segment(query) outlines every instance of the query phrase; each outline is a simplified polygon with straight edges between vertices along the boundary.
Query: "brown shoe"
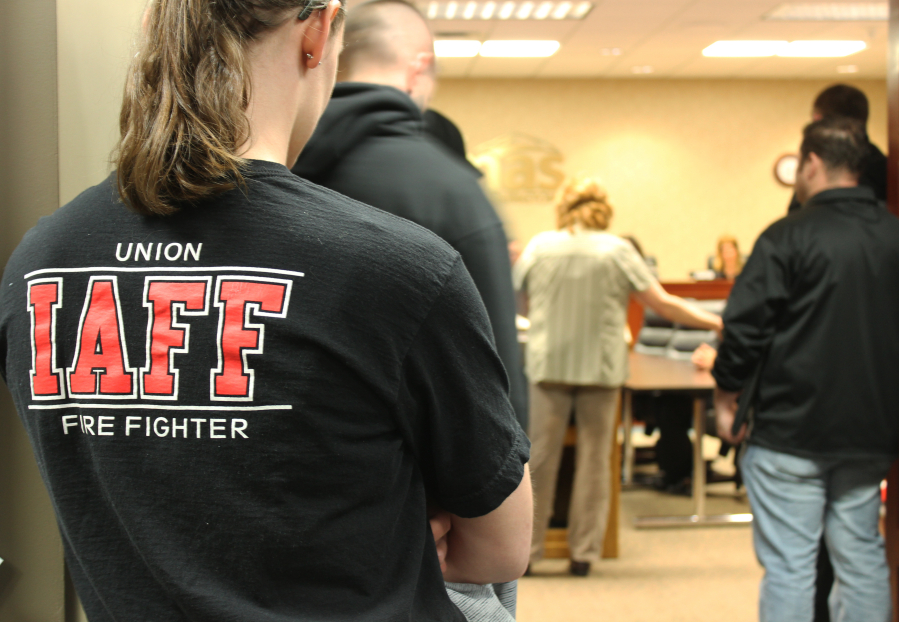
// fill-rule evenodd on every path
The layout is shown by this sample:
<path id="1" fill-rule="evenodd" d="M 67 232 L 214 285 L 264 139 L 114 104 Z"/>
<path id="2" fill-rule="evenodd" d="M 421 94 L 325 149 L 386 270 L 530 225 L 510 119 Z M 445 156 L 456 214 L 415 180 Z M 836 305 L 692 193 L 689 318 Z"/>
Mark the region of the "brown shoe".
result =
<path id="1" fill-rule="evenodd" d="M 588 576 L 591 566 L 589 562 L 581 562 L 572 560 L 570 564 L 570 574 L 575 576 L 584 577 Z"/>

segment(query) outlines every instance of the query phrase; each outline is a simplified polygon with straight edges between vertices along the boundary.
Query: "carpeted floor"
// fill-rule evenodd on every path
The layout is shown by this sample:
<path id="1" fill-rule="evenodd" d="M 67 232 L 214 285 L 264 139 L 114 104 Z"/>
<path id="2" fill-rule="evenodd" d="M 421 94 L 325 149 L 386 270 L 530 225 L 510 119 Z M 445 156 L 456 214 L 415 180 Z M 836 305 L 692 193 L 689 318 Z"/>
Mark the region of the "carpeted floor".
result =
<path id="1" fill-rule="evenodd" d="M 754 558 L 750 526 L 710 527 L 636 530 L 633 526 L 634 516 L 691 514 L 691 499 L 638 488 L 623 491 L 620 538 L 620 558 L 595 564 L 589 577 L 579 578 L 568 575 L 568 560 L 545 560 L 534 565 L 533 576 L 522 578 L 519 584 L 518 622 L 751 622 L 757 619 L 758 585 L 763 572 Z M 709 486 L 708 514 L 749 512 L 746 496 L 735 496 L 732 482 Z"/>

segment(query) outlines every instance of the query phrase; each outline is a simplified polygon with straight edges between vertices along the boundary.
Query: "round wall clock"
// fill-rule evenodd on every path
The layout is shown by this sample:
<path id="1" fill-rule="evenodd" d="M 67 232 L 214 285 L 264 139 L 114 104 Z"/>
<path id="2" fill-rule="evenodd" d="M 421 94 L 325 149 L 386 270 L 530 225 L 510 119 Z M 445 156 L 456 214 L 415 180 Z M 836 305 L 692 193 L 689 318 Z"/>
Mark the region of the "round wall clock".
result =
<path id="1" fill-rule="evenodd" d="M 786 186 L 793 186 L 795 183 L 799 160 L 798 156 L 794 154 L 786 154 L 779 157 L 774 166 L 774 174 L 777 181 Z"/>

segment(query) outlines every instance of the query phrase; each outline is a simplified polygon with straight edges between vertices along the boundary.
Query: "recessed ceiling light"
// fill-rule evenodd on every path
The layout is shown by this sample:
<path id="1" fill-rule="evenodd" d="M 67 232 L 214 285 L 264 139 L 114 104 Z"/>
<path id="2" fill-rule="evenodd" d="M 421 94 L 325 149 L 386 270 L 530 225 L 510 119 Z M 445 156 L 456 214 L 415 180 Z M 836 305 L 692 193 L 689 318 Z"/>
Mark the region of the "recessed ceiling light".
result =
<path id="1" fill-rule="evenodd" d="M 560 45 L 558 41 L 550 40 L 490 40 L 483 43 L 480 50 L 480 55 L 484 57 L 547 57 L 551 56 L 559 49 Z"/>
<path id="2" fill-rule="evenodd" d="M 848 74 L 856 73 L 860 70 L 857 65 L 842 65 L 836 67 L 837 73 Z"/>
<path id="3" fill-rule="evenodd" d="M 791 42 L 776 54 L 783 57 L 844 57 L 862 51 L 867 47 L 865 41 L 833 40 L 801 40 Z"/>
<path id="4" fill-rule="evenodd" d="M 593 2 L 585 0 L 578 2 L 567 0 L 431 0 L 426 3 L 418 3 L 421 10 L 431 20 L 452 19 L 479 20 L 501 19 L 538 20 L 552 19 L 557 20 L 582 20 L 593 9 Z"/>
<path id="5" fill-rule="evenodd" d="M 731 41 L 718 41 L 703 49 L 702 54 L 707 57 L 764 57 L 773 56 L 777 54 L 779 50 L 788 45 L 788 41 L 754 40 L 735 40 Z"/>
<path id="6" fill-rule="evenodd" d="M 718 41 L 705 48 L 702 53 L 707 57 L 769 57 L 773 56 L 788 57 L 841 57 L 853 54 L 866 49 L 865 41 L 820 40 L 801 40 L 792 42 L 772 40 L 748 40 L 746 41 Z"/>
<path id="7" fill-rule="evenodd" d="M 477 56 L 481 48 L 481 42 L 476 40 L 436 40 L 434 43 L 435 53 L 437 57 L 446 58 L 468 58 Z"/>
<path id="8" fill-rule="evenodd" d="M 781 4 L 764 16 L 764 20 L 781 21 L 886 21 L 889 17 L 889 9 L 888 2 L 832 2 L 798 3 L 792 2 Z"/>

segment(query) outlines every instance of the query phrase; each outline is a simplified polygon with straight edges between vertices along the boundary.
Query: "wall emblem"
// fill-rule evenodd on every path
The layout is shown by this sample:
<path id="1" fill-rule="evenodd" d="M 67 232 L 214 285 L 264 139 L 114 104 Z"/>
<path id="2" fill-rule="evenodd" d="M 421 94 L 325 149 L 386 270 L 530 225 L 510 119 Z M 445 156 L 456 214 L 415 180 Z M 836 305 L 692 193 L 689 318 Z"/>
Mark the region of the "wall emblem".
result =
<path id="1" fill-rule="evenodd" d="M 485 175 L 487 186 L 504 202 L 545 202 L 552 201 L 557 190 L 564 180 L 565 176 L 560 167 L 564 160 L 562 153 L 549 142 L 522 133 L 511 133 L 480 144 L 471 152 L 470 159 Z"/>

